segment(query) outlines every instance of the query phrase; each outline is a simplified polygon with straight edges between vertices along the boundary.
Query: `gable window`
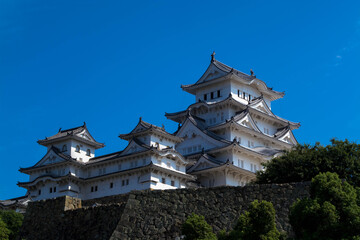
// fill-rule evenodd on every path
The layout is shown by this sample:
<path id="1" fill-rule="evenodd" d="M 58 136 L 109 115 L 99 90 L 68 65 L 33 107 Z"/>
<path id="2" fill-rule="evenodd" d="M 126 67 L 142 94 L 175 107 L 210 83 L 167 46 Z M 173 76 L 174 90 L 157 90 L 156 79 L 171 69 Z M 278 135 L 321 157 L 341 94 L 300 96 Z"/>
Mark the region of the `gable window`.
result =
<path id="1" fill-rule="evenodd" d="M 206 102 L 207 98 L 207 94 L 204 94 L 204 99 Z"/>
<path id="2" fill-rule="evenodd" d="M 80 146 L 78 145 L 76 145 L 76 150 L 74 151 L 79 152 L 80 152 Z"/>
<path id="3" fill-rule="evenodd" d="M 67 150 L 67 145 L 63 145 L 62 150 L 62 152 L 66 152 Z"/>
<path id="4" fill-rule="evenodd" d="M 90 156 L 91 152 L 90 149 L 87 149 L 86 154 L 88 156 Z"/>

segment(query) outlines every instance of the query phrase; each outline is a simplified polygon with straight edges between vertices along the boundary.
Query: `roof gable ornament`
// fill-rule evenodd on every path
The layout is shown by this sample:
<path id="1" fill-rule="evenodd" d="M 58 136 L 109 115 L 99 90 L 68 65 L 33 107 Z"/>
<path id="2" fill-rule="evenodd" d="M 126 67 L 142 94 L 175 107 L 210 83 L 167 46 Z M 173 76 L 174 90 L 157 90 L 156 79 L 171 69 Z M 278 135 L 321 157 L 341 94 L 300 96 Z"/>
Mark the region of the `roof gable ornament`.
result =
<path id="1" fill-rule="evenodd" d="M 215 60 L 215 56 L 216 54 L 214 50 L 213 53 L 211 55 L 211 62 L 214 62 Z"/>

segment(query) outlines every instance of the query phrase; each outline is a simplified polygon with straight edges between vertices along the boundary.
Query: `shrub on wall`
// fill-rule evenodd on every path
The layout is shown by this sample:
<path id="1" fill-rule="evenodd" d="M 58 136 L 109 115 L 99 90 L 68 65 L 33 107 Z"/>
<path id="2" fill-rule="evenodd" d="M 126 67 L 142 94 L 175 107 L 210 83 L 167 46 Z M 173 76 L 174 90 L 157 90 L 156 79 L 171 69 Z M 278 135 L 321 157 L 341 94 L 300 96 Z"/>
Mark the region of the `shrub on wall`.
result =
<path id="1" fill-rule="evenodd" d="M 206 222 L 204 216 L 200 216 L 194 213 L 192 213 L 187 219 L 185 222 L 182 226 L 182 234 L 185 235 L 185 240 L 217 240 L 216 236 L 213 232 L 213 230 L 211 226 Z"/>
<path id="2" fill-rule="evenodd" d="M 219 234 L 219 239 L 222 240 L 272 240 L 277 240 L 286 238 L 277 230 L 275 222 L 275 210 L 271 202 L 264 201 L 260 201 L 256 200 L 251 203 L 248 211 L 241 215 L 233 231 L 231 231 L 228 235 L 223 232 Z"/>
<path id="3" fill-rule="evenodd" d="M 340 179 L 336 173 L 319 173 L 312 181 L 310 189 L 310 198 L 305 198 L 294 203 L 290 210 L 290 221 L 296 235 L 296 239 L 307 240 L 317 239 L 320 240 L 335 240 L 339 239 L 348 240 L 360 239 L 360 209 L 359 202 L 360 196 L 357 195 L 357 191 L 348 183 Z"/>
<path id="4" fill-rule="evenodd" d="M 2 220 L 4 222 L 5 226 L 8 230 L 8 236 L 10 240 L 16 239 L 18 235 L 19 231 L 23 221 L 23 215 L 12 210 L 0 210 L 0 220 Z"/>

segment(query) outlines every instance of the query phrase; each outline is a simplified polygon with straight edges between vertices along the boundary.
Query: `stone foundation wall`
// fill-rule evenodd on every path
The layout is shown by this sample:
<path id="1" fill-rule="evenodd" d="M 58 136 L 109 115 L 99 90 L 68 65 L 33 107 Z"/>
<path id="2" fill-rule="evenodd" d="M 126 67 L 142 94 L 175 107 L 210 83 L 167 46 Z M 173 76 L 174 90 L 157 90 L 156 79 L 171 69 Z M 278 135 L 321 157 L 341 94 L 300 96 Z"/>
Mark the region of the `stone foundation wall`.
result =
<path id="1" fill-rule="evenodd" d="M 67 200 L 62 198 L 51 200 L 30 203 L 24 221 L 22 232 L 22 237 L 29 240 L 34 239 L 134 239 L 177 239 L 181 234 L 181 225 L 191 213 L 201 214 L 213 228 L 216 233 L 223 229 L 230 230 L 233 226 L 241 213 L 246 210 L 254 199 L 271 201 L 275 207 L 277 227 L 291 235 L 292 231 L 288 218 L 289 208 L 296 199 L 309 196 L 309 182 L 304 183 L 255 185 L 243 187 L 225 187 L 194 189 L 185 189 L 158 191 L 144 191 L 90 200 L 82 201 L 82 208 L 74 209 L 80 204 L 78 199 Z M 70 208 L 75 210 L 63 211 Z M 67 203 L 67 207 L 61 205 Z"/>

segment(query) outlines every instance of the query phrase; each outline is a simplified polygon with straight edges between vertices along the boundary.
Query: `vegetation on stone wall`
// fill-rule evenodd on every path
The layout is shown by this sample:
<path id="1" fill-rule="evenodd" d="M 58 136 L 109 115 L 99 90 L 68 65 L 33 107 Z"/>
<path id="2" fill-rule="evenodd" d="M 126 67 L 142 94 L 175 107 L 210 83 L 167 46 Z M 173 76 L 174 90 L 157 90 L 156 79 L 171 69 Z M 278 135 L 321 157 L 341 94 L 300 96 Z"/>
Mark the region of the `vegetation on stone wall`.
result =
<path id="1" fill-rule="evenodd" d="M 360 145 L 347 140 L 343 141 L 332 139 L 331 144 L 325 147 L 317 143 L 313 146 L 309 145 L 298 145 L 292 150 L 279 157 L 275 158 L 264 165 L 266 167 L 265 171 L 258 171 L 256 183 L 285 183 L 294 182 L 309 181 L 319 173 L 322 172 L 334 172 L 338 174 L 341 179 L 346 179 L 351 184 L 355 186 L 360 186 Z"/>
<path id="2" fill-rule="evenodd" d="M 290 210 L 290 221 L 298 240 L 333 240 L 344 239 L 342 240 L 360 239 L 360 208 L 359 204 L 360 198 L 353 186 L 345 181 L 342 181 L 336 173 L 319 173 L 312 181 L 310 188 L 310 198 L 305 198 L 294 203 Z"/>
<path id="3" fill-rule="evenodd" d="M 5 240 L 10 239 L 8 240 L 13 240 L 17 239 L 23 219 L 23 215 L 12 210 L 0 210 L 0 240 Z"/>
<path id="4" fill-rule="evenodd" d="M 248 211 L 245 211 L 239 218 L 236 225 L 232 231 L 227 234 L 222 231 L 219 235 L 219 240 L 276 240 L 285 239 L 285 235 L 280 233 L 276 228 L 275 219 L 275 210 L 271 202 L 254 200 L 251 204 Z"/>
<path id="5" fill-rule="evenodd" d="M 213 230 L 211 226 L 206 222 L 204 216 L 200 216 L 194 213 L 193 213 L 186 219 L 185 223 L 182 226 L 182 234 L 185 235 L 185 240 L 217 240 L 216 236 L 213 232 Z"/>

